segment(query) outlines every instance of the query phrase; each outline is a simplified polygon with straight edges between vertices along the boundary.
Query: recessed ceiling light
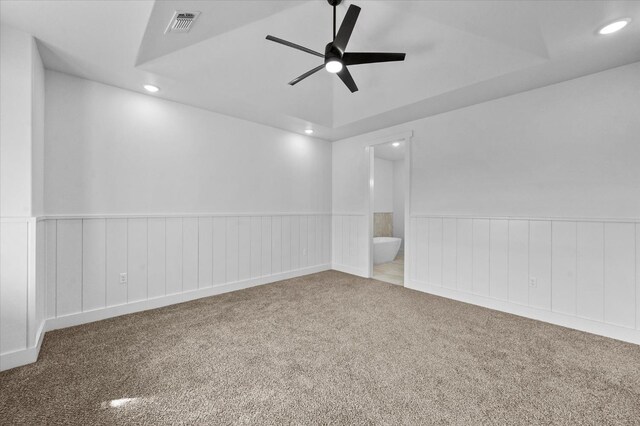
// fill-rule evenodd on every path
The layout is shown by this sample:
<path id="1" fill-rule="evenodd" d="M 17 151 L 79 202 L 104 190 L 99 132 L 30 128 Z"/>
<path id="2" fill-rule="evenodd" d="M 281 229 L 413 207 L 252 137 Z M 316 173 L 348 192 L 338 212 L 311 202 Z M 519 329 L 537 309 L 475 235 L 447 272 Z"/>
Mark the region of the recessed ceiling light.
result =
<path id="1" fill-rule="evenodd" d="M 395 142 L 393 143 L 392 144 L 393 147 L 398 147 L 400 144 L 400 142 Z"/>
<path id="2" fill-rule="evenodd" d="M 306 128 L 305 133 L 309 135 L 314 133 L 315 132 L 311 129 L 307 129 Z"/>
<path id="3" fill-rule="evenodd" d="M 331 61 L 327 62 L 325 66 L 327 71 L 331 73 L 337 73 L 341 71 L 343 67 L 343 63 L 337 60 L 329 60 Z"/>
<path id="4" fill-rule="evenodd" d="M 160 89 L 156 86 L 148 84 L 146 84 L 142 87 L 148 91 L 152 93 L 155 93 L 159 91 Z"/>
<path id="5" fill-rule="evenodd" d="M 631 20 L 630 18 L 625 18 L 613 22 L 602 27 L 598 32 L 599 34 L 604 35 L 611 34 L 616 32 L 624 28 Z"/>

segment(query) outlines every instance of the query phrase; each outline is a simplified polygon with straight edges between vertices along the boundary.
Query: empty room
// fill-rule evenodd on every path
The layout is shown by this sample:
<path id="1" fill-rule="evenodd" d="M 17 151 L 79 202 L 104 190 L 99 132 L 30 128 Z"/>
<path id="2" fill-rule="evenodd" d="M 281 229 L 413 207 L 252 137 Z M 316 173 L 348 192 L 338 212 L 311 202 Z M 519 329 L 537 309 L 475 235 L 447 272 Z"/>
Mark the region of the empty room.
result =
<path id="1" fill-rule="evenodd" d="M 47 0 L 0 0 L 0 425 L 172 425 L 239 424 L 640 425 L 640 1 L 487 0 L 431 1 L 371 0 Z"/>

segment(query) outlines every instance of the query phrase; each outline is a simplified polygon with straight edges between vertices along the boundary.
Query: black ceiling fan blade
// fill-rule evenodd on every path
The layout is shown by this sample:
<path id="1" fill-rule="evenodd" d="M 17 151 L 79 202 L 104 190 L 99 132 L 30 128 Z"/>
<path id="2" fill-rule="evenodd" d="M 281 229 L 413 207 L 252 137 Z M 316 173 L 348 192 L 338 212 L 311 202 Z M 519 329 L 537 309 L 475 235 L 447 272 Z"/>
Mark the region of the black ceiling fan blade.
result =
<path id="1" fill-rule="evenodd" d="M 385 62 L 398 61 L 404 61 L 406 54 L 404 53 L 393 53 L 371 52 L 345 52 L 342 58 L 343 63 L 346 65 L 353 65 Z"/>
<path id="2" fill-rule="evenodd" d="M 326 66 L 323 64 L 301 75 L 288 83 L 288 84 L 293 86 L 302 80 L 306 78 L 320 70 L 324 68 Z"/>
<path id="3" fill-rule="evenodd" d="M 356 23 L 358 16 L 360 12 L 361 8 L 352 4 L 349 7 L 340 27 L 333 43 L 333 46 L 337 48 L 341 53 L 344 53 L 347 45 Z"/>
<path id="4" fill-rule="evenodd" d="M 340 78 L 349 89 L 352 93 L 358 91 L 358 88 L 352 76 L 348 70 L 346 66 L 344 66 L 341 71 L 337 73 Z"/>
<path id="5" fill-rule="evenodd" d="M 324 54 L 314 51 L 305 47 L 285 40 L 270 35 L 266 35 L 266 39 L 278 43 L 306 52 L 322 58 L 324 58 Z"/>

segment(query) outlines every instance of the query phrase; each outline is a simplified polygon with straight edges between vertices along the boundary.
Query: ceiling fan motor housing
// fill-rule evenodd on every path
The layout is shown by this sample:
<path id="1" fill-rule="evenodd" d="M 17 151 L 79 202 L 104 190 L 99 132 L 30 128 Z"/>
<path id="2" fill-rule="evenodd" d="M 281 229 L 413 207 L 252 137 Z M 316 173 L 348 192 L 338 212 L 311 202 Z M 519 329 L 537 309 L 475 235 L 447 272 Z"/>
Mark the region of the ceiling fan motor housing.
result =
<path id="1" fill-rule="evenodd" d="M 340 51 L 335 47 L 334 46 L 332 42 L 331 42 L 326 45 L 325 50 L 325 64 L 332 61 L 338 61 L 342 62 L 342 55 Z"/>

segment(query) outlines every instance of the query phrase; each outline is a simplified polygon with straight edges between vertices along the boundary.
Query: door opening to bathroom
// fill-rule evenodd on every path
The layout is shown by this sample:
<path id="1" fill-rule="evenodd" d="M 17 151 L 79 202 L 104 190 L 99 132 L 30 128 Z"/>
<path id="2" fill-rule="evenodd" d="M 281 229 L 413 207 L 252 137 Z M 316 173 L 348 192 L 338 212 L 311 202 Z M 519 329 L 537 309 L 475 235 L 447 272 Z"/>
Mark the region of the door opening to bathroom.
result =
<path id="1" fill-rule="evenodd" d="M 377 280 L 399 285 L 405 285 L 405 225 L 408 214 L 409 178 L 409 151 L 410 135 L 403 135 L 369 146 L 370 164 L 369 225 L 370 243 L 369 258 L 370 276 Z"/>

